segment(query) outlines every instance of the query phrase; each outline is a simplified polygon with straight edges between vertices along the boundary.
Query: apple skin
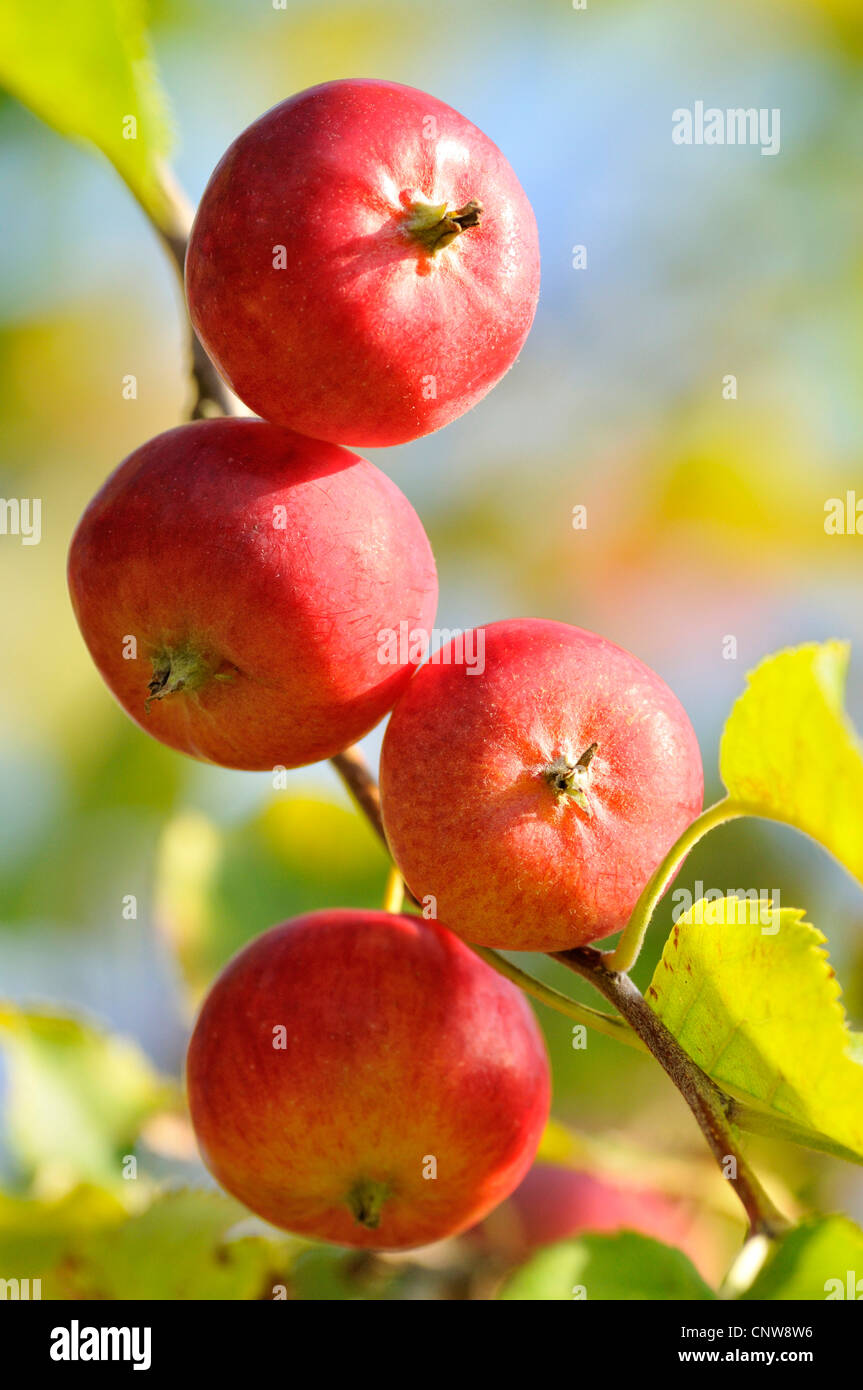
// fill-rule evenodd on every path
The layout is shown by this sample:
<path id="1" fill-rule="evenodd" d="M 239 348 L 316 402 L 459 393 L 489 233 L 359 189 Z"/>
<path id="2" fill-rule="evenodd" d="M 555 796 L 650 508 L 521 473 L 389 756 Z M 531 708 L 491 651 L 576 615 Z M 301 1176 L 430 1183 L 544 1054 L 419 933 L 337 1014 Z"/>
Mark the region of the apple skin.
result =
<path id="1" fill-rule="evenodd" d="M 428 1244 L 470 1227 L 513 1191 L 532 1162 L 548 1115 L 550 1090 L 548 1061 L 540 1031 L 524 995 L 437 923 L 375 911 L 331 910 L 305 915 L 269 930 L 243 949 L 221 974 L 204 1003 L 188 1049 L 187 1084 L 192 1120 L 204 1160 L 220 1184 L 265 1220 L 298 1234 L 349 1246 L 397 1250 Z M 437 1159 L 437 1177 L 422 1177 L 429 1154 Z M 274 1029 L 285 1027 L 285 1048 L 274 1047 Z"/>
<path id="2" fill-rule="evenodd" d="M 512 1258 L 522 1258 L 538 1247 L 587 1232 L 611 1233 L 629 1229 L 682 1249 L 701 1270 L 710 1246 L 685 1204 L 650 1189 L 634 1187 L 593 1174 L 550 1163 L 536 1162 L 509 1199 L 487 1218 L 475 1235 Z"/>
<path id="3" fill-rule="evenodd" d="M 414 895 L 421 901 L 433 894 L 440 918 L 465 939 L 479 945 L 512 950 L 558 951 L 603 938 L 624 925 L 645 882 L 702 805 L 703 775 L 697 740 L 683 708 L 662 680 L 635 657 L 599 636 L 559 622 L 527 619 L 494 623 L 485 628 L 485 670 L 471 675 L 451 644 L 421 669 L 395 707 L 385 735 L 381 761 L 381 799 L 386 834 L 394 859 Z M 550 784 L 551 767 L 563 758 L 570 768 L 596 745 L 584 774 L 583 803 Z"/>
<path id="4" fill-rule="evenodd" d="M 241 133 L 219 162 L 202 197 L 185 260 L 189 313 L 205 348 L 235 392 L 256 414 L 310 436 L 342 444 L 369 446 L 397 445 L 438 429 L 473 407 L 512 365 L 530 329 L 539 291 L 539 247 L 534 214 L 515 174 L 498 148 L 460 113 L 420 91 L 384 80 L 341 80 L 308 89 L 272 108 Z M 407 229 L 415 202 L 461 211 L 473 199 L 482 204 L 480 220 L 433 253 Z M 273 266 L 277 247 L 285 247 L 286 266 Z"/>
<path id="5" fill-rule="evenodd" d="M 227 419 L 187 424 L 157 436 L 128 457 L 93 499 L 77 528 L 69 555 L 69 586 L 78 623 L 96 665 L 120 704 L 142 728 L 174 749 L 227 767 L 256 770 L 298 766 L 329 757 L 369 731 L 390 708 L 416 669 L 410 664 L 381 664 L 378 632 L 402 622 L 428 630 L 434 621 L 438 588 L 433 557 L 419 518 L 397 487 L 374 465 L 347 451 L 255 420 Z M 131 634 L 137 641 L 137 659 L 124 659 L 124 642 Z M 163 679 L 154 695 L 149 683 Z"/>

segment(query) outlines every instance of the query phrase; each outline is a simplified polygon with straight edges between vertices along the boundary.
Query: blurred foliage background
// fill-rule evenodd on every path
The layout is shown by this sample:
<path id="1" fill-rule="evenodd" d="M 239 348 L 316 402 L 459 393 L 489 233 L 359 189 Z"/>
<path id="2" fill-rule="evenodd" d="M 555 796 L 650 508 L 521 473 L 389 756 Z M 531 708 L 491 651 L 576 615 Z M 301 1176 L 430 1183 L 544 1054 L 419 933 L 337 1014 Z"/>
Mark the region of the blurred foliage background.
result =
<path id="1" fill-rule="evenodd" d="M 343 76 L 381 76 L 426 89 L 464 112 L 502 146 L 534 202 L 545 276 L 536 325 L 516 367 L 478 408 L 440 434 L 372 457 L 390 472 L 423 516 L 442 579 L 438 624 L 455 628 L 515 615 L 550 616 L 600 631 L 653 665 L 682 699 L 699 734 L 712 800 L 719 733 L 748 668 L 781 645 L 836 636 L 853 641 L 849 707 L 863 725 L 863 580 L 859 537 L 824 534 L 824 502 L 863 485 L 863 81 L 863 14 L 852 0 L 741 0 L 718 7 L 686 0 L 598 3 L 578 12 L 562 0 L 439 0 L 432 11 L 411 1 L 157 0 L 148 19 L 168 106 L 156 114 L 174 138 L 173 168 L 193 202 L 231 139 L 267 106 L 308 85 Z M 41 544 L 1 536 L 0 697 L 0 1117 L 0 1275 L 50 1270 L 44 1296 L 256 1297 L 280 1269 L 297 1297 L 484 1296 L 469 1240 L 410 1261 L 359 1261 L 269 1232 L 215 1192 L 194 1152 L 179 1091 L 185 1040 L 199 991 L 240 943 L 269 924 L 315 906 L 380 904 L 385 858 L 327 766 L 293 773 L 279 792 L 268 777 L 197 765 L 145 738 L 110 700 L 80 641 L 65 591 L 65 554 L 76 520 L 98 484 L 133 447 L 180 420 L 187 397 L 183 308 L 174 273 L 146 217 L 101 154 L 62 139 L 8 94 L 0 102 L 0 175 L 5 193 L 0 321 L 0 494 L 43 499 Z M 702 1269 L 714 1281 L 727 1265 L 743 1231 L 688 1112 L 653 1062 L 596 1035 L 577 1052 L 566 1019 L 540 1011 L 554 1062 L 556 1129 L 548 1151 L 686 1198 L 706 1233 Z M 826 933 L 852 1022 L 863 1023 L 863 898 L 839 868 L 792 831 L 750 822 L 722 829 L 692 854 L 679 884 L 776 890 Z M 863 1221 L 863 1178 L 835 1160 L 748 1141 L 775 1192 L 792 1207 L 840 1208 Z M 755 148 L 673 146 L 670 112 L 700 99 L 708 105 L 781 108 L 781 153 L 767 159 Z M 635 977 L 648 981 L 670 920 L 665 904 Z M 556 966 L 538 958 L 526 967 L 578 992 Z M 110 82 L 111 66 L 96 54 L 87 83 Z M 738 399 L 722 398 L 725 374 L 738 377 Z M 54 40 L 50 9 L 41 18 L 46 53 Z M 574 246 L 587 247 L 587 268 L 573 269 Z M 575 506 L 587 507 L 587 530 L 572 526 Z M 55 122 L 63 123 L 63 89 L 53 92 Z M 122 394 L 127 375 L 137 377 L 137 399 Z M 376 762 L 381 731 L 365 741 Z"/>

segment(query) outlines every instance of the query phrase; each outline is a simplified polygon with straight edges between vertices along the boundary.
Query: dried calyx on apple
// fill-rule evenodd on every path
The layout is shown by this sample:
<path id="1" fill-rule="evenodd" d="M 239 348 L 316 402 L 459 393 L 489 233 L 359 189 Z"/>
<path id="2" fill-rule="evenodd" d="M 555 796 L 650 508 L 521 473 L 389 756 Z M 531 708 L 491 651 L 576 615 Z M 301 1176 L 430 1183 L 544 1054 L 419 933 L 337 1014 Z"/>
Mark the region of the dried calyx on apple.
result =
<path id="1" fill-rule="evenodd" d="M 590 783 L 590 764 L 599 746 L 594 741 L 575 762 L 570 762 L 562 754 L 544 769 L 544 774 L 556 794 L 570 796 L 581 809 L 590 814 L 590 804 L 587 793 Z"/>
<path id="2" fill-rule="evenodd" d="M 433 255 L 448 245 L 466 230 L 479 226 L 483 211 L 482 204 L 474 198 L 465 203 L 463 207 L 451 212 L 445 203 L 436 205 L 420 201 L 413 201 L 402 224 L 402 229 L 408 238 L 418 243 Z"/>

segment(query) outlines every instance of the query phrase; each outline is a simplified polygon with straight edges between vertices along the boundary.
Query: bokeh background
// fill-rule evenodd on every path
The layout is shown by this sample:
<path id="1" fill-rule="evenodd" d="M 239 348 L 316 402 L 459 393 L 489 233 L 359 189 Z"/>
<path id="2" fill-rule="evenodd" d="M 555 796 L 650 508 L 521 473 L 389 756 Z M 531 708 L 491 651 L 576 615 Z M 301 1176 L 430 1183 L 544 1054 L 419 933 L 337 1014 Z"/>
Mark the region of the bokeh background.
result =
<path id="1" fill-rule="evenodd" d="M 419 509 L 439 560 L 441 627 L 464 627 L 509 616 L 549 616 L 595 629 L 635 652 L 661 674 L 684 702 L 699 735 L 712 800 L 721 724 L 753 664 L 782 645 L 836 636 L 853 642 L 848 706 L 863 725 L 863 539 L 824 534 L 824 503 L 863 485 L 863 17 L 855 0 L 742 0 L 718 6 L 687 0 L 590 1 L 582 11 L 561 0 L 328 1 L 164 0 L 149 7 L 152 38 L 176 133 L 175 173 L 194 202 L 230 140 L 267 106 L 306 86 L 340 76 L 381 76 L 426 89 L 464 112 L 504 149 L 538 214 L 544 282 L 535 327 L 516 367 L 481 405 L 442 433 L 375 457 Z M 64 561 L 73 526 L 92 493 L 129 450 L 180 420 L 187 398 L 184 313 L 173 270 L 141 210 L 103 157 L 61 139 L 10 97 L 0 101 L 0 180 L 4 193 L 0 295 L 0 494 L 44 499 L 41 545 L 0 536 L 0 997 L 109 1030 L 110 1042 L 62 1023 L 10 1024 L 0 1036 L 0 1182 L 6 1227 L 51 1243 L 59 1230 L 141 1209 L 160 1188 L 207 1188 L 176 1094 L 194 1000 L 217 966 L 250 935 L 302 908 L 381 903 L 386 861 L 327 765 L 298 772 L 276 793 L 270 777 L 197 765 L 147 739 L 112 702 L 86 654 L 66 597 Z M 597 1035 L 576 1052 L 566 1020 L 540 1009 L 554 1062 L 557 1142 L 597 1169 L 685 1196 L 708 1233 L 702 1266 L 717 1278 L 743 1232 L 685 1107 L 654 1064 Z M 777 890 L 826 933 L 852 1022 L 863 1023 L 863 896 L 836 865 L 790 830 L 748 822 L 719 830 L 691 856 L 680 884 Z M 750 1141 L 774 1191 L 792 1207 L 841 1208 L 863 1221 L 861 1173 L 830 1159 Z M 755 148 L 674 146 L 670 113 L 701 98 L 706 105 L 781 108 L 781 153 L 770 159 Z M 399 1270 L 400 1288 L 465 1297 L 467 1258 L 460 1247 Z M 379 1296 L 373 1273 L 352 1286 L 343 1262 L 305 1250 L 300 1296 Z M 670 921 L 665 903 L 635 977 L 648 981 Z M 117 1179 L 117 1150 L 138 1156 L 138 1184 Z M 555 965 L 531 958 L 527 968 L 580 993 Z M 114 1293 L 140 1290 L 140 1268 L 131 1260 Z M 726 374 L 738 377 L 738 399 L 722 398 Z M 123 399 L 126 374 L 138 377 L 137 400 Z M 575 506 L 587 506 L 587 529 L 572 527 Z M 587 267 L 573 269 L 574 246 L 586 246 Z M 376 762 L 380 730 L 364 742 Z"/>

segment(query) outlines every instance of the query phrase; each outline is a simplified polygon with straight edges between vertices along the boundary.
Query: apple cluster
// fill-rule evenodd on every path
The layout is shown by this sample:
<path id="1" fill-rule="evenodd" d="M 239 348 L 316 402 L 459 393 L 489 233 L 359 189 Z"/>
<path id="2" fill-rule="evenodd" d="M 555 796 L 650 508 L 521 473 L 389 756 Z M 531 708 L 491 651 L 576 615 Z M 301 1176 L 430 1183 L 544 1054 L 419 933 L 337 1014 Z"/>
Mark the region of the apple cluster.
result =
<path id="1" fill-rule="evenodd" d="M 190 1110 L 202 1153 L 217 1181 L 265 1219 L 294 1232 L 347 1245 L 395 1249 L 425 1244 L 472 1226 L 513 1191 L 532 1163 L 549 1110 L 549 1066 L 542 1038 L 524 995 L 465 944 L 554 952 L 599 939 L 623 926 L 646 880 L 702 804 L 699 748 L 685 712 L 660 677 L 615 644 L 572 625 L 529 618 L 483 628 L 484 670 L 468 670 L 449 647 L 423 665 L 381 659 L 380 633 L 432 629 L 438 597 L 434 557 L 419 517 L 389 476 L 345 446 L 393 446 L 438 429 L 473 407 L 512 365 L 528 334 L 539 293 L 539 249 L 534 213 L 508 161 L 482 132 L 442 101 L 392 82 L 353 79 L 320 85 L 274 107 L 239 136 L 214 170 L 198 210 L 185 260 L 188 306 L 196 332 L 221 374 L 256 418 L 206 419 L 154 437 L 123 462 L 86 509 L 70 547 L 69 584 L 77 620 L 95 663 L 118 702 L 143 729 L 174 749 L 234 769 L 298 767 L 339 754 L 391 712 L 381 759 L 381 809 L 390 850 L 424 917 L 346 909 L 323 911 L 272 928 L 239 952 L 208 993 L 191 1039 L 187 1066 Z"/>

